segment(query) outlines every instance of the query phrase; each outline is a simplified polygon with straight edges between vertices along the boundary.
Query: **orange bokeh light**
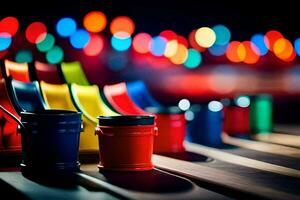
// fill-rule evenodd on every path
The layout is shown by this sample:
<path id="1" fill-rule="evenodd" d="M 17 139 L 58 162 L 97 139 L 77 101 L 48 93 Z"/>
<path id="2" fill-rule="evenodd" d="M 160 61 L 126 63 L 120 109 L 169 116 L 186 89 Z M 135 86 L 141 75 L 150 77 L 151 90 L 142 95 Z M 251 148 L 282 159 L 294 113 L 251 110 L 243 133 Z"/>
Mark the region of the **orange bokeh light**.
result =
<path id="1" fill-rule="evenodd" d="M 270 51 L 274 51 L 274 45 L 277 40 L 281 38 L 283 38 L 283 36 L 280 32 L 275 30 L 270 30 L 272 31 L 268 31 L 265 35 L 265 43 L 269 45 L 265 45 L 269 48 Z"/>
<path id="2" fill-rule="evenodd" d="M 180 43 L 179 42 L 176 53 L 170 58 L 171 62 L 175 64 L 183 64 L 186 60 L 188 56 L 188 50 L 185 45 L 184 45 Z"/>
<path id="3" fill-rule="evenodd" d="M 135 25 L 133 21 L 129 17 L 125 16 L 120 16 L 113 19 L 110 25 L 110 30 L 113 35 L 117 33 L 125 33 L 129 35 L 131 35 L 134 31 L 135 29 Z"/>
<path id="4" fill-rule="evenodd" d="M 149 34 L 145 33 L 140 33 L 136 35 L 135 36 L 133 39 L 132 45 L 133 45 L 134 50 L 138 52 L 139 53 L 140 53 L 144 54 L 149 52 L 150 48 L 150 43 L 152 38 Z"/>
<path id="5" fill-rule="evenodd" d="M 242 43 L 237 41 L 233 41 L 231 42 L 230 42 L 226 51 L 226 57 L 232 62 L 239 63 L 237 62 L 241 62 L 244 60 L 240 58 L 243 56 L 245 56 L 245 47 L 243 47 Z"/>
<path id="6" fill-rule="evenodd" d="M 289 60 L 291 58 L 294 51 L 294 49 L 292 43 L 288 40 L 284 38 L 279 38 L 274 44 L 273 50 L 275 55 L 282 60 Z"/>
<path id="7" fill-rule="evenodd" d="M 7 33 L 11 36 L 14 36 L 18 30 L 19 26 L 19 22 L 18 22 L 17 18 L 13 17 L 6 17 L 0 21 L 0 33 Z"/>
<path id="8" fill-rule="evenodd" d="M 103 50 L 104 44 L 104 38 L 102 36 L 95 34 L 91 34 L 90 37 L 89 43 L 85 46 L 83 50 L 86 55 L 91 56 L 95 56 L 99 54 L 101 54 L 99 53 Z"/>
<path id="9" fill-rule="evenodd" d="M 99 11 L 92 11 L 85 15 L 85 16 L 83 20 L 83 24 L 84 26 L 89 32 L 96 33 L 100 32 L 105 29 L 107 22 L 107 20 L 105 14 Z"/>
<path id="10" fill-rule="evenodd" d="M 256 52 L 259 52 L 258 49 L 254 49 L 256 48 L 254 44 L 252 42 L 248 41 L 245 41 L 242 43 L 245 50 L 245 56 L 243 60 L 244 63 L 249 64 L 254 64 L 258 61 L 260 57 L 258 53 Z"/>

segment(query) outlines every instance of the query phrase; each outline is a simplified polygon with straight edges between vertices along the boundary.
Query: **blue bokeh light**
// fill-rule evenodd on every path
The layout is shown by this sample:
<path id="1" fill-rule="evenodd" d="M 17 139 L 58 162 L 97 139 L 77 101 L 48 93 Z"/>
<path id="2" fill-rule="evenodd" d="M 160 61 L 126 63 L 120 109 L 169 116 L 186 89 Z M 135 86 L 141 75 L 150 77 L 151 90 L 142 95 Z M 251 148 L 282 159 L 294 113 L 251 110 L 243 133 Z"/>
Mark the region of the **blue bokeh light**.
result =
<path id="1" fill-rule="evenodd" d="M 129 49 L 131 45 L 132 41 L 131 37 L 122 38 L 118 37 L 112 36 L 111 40 L 111 44 L 113 48 L 114 49 L 118 51 L 125 51 Z"/>
<path id="2" fill-rule="evenodd" d="M 71 45 L 75 48 L 77 49 L 81 49 L 85 47 L 88 43 L 90 39 L 90 35 L 86 30 L 82 29 L 78 29 L 75 33 L 71 35 L 70 40 Z"/>
<path id="3" fill-rule="evenodd" d="M 12 40 L 11 36 L 7 33 L 0 33 L 0 51 L 3 51 L 9 48 L 12 42 Z"/>
<path id="4" fill-rule="evenodd" d="M 251 37 L 251 42 L 258 48 L 259 52 L 258 52 L 260 56 L 266 55 L 268 51 L 268 48 L 265 42 L 265 36 L 262 34 L 256 34 Z"/>
<path id="5" fill-rule="evenodd" d="M 150 50 L 152 54 L 156 56 L 160 56 L 164 55 L 164 52 L 166 48 L 167 42 L 168 41 L 164 38 L 160 36 L 155 36 L 157 37 L 153 37 L 150 44 Z"/>
<path id="6" fill-rule="evenodd" d="M 58 34 L 62 37 L 68 37 L 75 33 L 77 26 L 75 20 L 71 18 L 67 17 L 65 18 L 63 18 L 58 21 L 56 26 L 56 30 Z"/>
<path id="7" fill-rule="evenodd" d="M 221 56 L 225 54 L 228 46 L 228 44 L 222 45 L 213 44 L 215 45 L 211 46 L 208 50 L 210 53 L 211 54 L 215 56 Z"/>
<path id="8" fill-rule="evenodd" d="M 212 28 L 216 35 L 216 40 L 214 44 L 220 45 L 224 45 L 228 44 L 231 38 L 231 34 L 229 29 L 226 26 L 222 25 L 217 25 Z"/>
<path id="9" fill-rule="evenodd" d="M 294 43 L 294 48 L 296 52 L 297 55 L 300 56 L 300 38 L 299 38 L 295 40 Z"/>

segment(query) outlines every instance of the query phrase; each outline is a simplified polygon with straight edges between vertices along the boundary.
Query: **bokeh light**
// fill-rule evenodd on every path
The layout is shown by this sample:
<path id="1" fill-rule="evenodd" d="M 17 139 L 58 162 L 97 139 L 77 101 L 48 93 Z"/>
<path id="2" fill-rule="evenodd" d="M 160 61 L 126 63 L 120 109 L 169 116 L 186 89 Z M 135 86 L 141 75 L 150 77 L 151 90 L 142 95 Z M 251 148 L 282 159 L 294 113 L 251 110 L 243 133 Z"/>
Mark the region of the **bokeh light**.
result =
<path id="1" fill-rule="evenodd" d="M 294 48 L 297 55 L 300 56 L 300 38 L 297 38 L 294 42 Z"/>
<path id="2" fill-rule="evenodd" d="M 58 34 L 62 37 L 68 37 L 75 33 L 77 28 L 77 25 L 74 19 L 67 17 L 61 19 L 57 22 L 56 26 L 56 30 Z"/>
<path id="3" fill-rule="evenodd" d="M 214 31 L 211 28 L 207 27 L 202 27 L 197 30 L 195 34 L 195 39 L 198 45 L 200 45 L 202 47 L 207 48 L 211 46 L 215 43 L 216 39 L 216 35 Z"/>
<path id="4" fill-rule="evenodd" d="M 215 33 L 216 35 L 216 39 L 215 44 L 220 45 L 227 45 L 225 44 L 229 43 L 230 39 L 231 39 L 231 35 L 230 31 L 226 26 L 222 25 L 217 25 L 212 28 L 212 29 Z"/>
<path id="5" fill-rule="evenodd" d="M 212 101 L 208 103 L 208 109 L 213 112 L 218 112 L 222 110 L 223 108 L 223 104 L 221 102 L 217 101 Z"/>
<path id="6" fill-rule="evenodd" d="M 149 52 L 150 50 L 150 43 L 152 39 L 152 38 L 149 34 L 145 33 L 140 33 L 134 36 L 136 37 L 133 38 L 133 42 L 132 43 L 133 47 L 136 52 L 144 54 Z"/>
<path id="7" fill-rule="evenodd" d="M 64 55 L 64 53 L 61 47 L 57 46 L 54 46 L 53 48 L 49 50 L 46 54 L 46 58 L 47 62 L 49 62 L 51 64 L 57 64 L 61 62 L 62 62 Z"/>
<path id="8" fill-rule="evenodd" d="M 215 44 L 209 48 L 208 49 L 209 53 L 215 56 L 221 56 L 225 54 L 228 46 L 228 44 L 222 45 Z"/>
<path id="9" fill-rule="evenodd" d="M 128 63 L 128 55 L 125 54 L 121 52 L 120 53 L 110 54 L 108 58 L 108 65 L 109 69 L 111 69 L 113 71 L 120 71 L 126 67 Z"/>
<path id="10" fill-rule="evenodd" d="M 199 46 L 197 42 L 196 43 L 195 35 L 197 30 L 193 30 L 189 35 L 188 39 L 189 41 L 190 46 L 195 49 L 199 51 L 199 52 L 203 52 L 206 51 L 206 48 Z"/>
<path id="11" fill-rule="evenodd" d="M 259 52 L 259 55 L 262 56 L 267 54 L 269 49 L 269 43 L 267 39 L 264 38 L 266 37 L 262 34 L 256 34 L 251 37 L 251 42 L 256 46 L 253 48 L 258 48 Z"/>
<path id="12" fill-rule="evenodd" d="M 187 99 L 181 99 L 178 104 L 178 106 L 181 110 L 185 111 L 189 109 L 191 104 L 190 105 L 190 101 Z"/>
<path id="13" fill-rule="evenodd" d="M 238 53 L 239 46 L 241 45 L 241 42 L 235 41 L 231 41 L 233 42 L 230 42 L 226 51 L 226 57 L 232 62 L 233 62 L 237 63 L 242 61 L 239 54 Z"/>
<path id="14" fill-rule="evenodd" d="M 131 45 L 132 41 L 131 37 L 121 38 L 114 36 L 112 36 L 111 40 L 111 44 L 114 49 L 118 51 L 125 51 L 129 49 Z"/>
<path id="15" fill-rule="evenodd" d="M 0 33 L 8 33 L 11 37 L 15 35 L 17 32 L 19 27 L 19 23 L 17 18 L 10 16 L 8 17 L 3 18 L 0 22 Z"/>
<path id="16" fill-rule="evenodd" d="M 37 44 L 38 43 L 45 39 L 47 33 L 47 29 L 46 25 L 41 22 L 32 22 L 27 28 L 25 32 L 26 39 L 31 43 Z"/>
<path id="17" fill-rule="evenodd" d="M 83 50 L 86 55 L 91 56 L 95 56 L 99 54 L 102 50 L 104 46 L 104 38 L 102 36 L 95 34 L 91 34 L 90 37 L 89 43 L 87 45 Z"/>
<path id="18" fill-rule="evenodd" d="M 19 63 L 25 63 L 23 62 L 29 63 L 33 61 L 33 55 L 31 51 L 29 50 L 20 50 L 16 53 L 15 57 L 15 61 Z"/>
<path id="19" fill-rule="evenodd" d="M 0 33 L 0 51 L 3 51 L 9 48 L 12 42 L 12 39 L 10 34 L 8 33 Z"/>
<path id="20" fill-rule="evenodd" d="M 292 43 L 288 40 L 284 38 L 279 38 L 274 44 L 273 50 L 275 55 L 282 60 L 286 60 L 290 58 L 292 55 L 294 50 L 293 47 Z"/>
<path id="21" fill-rule="evenodd" d="M 132 35 L 135 29 L 135 25 L 133 21 L 129 17 L 125 16 L 120 16 L 113 19 L 110 25 L 110 30 L 113 35 L 115 35 L 117 33 L 124 32 L 128 34 L 128 35 Z"/>
<path id="22" fill-rule="evenodd" d="M 201 55 L 197 50 L 193 49 L 188 49 L 188 56 L 185 62 L 184 61 L 184 66 L 187 68 L 192 69 L 197 68 L 200 64 L 202 60 L 202 56 Z"/>
<path id="23" fill-rule="evenodd" d="M 73 47 L 77 49 L 81 49 L 85 47 L 88 43 L 90 39 L 90 34 L 86 31 L 83 29 L 79 29 L 73 34 L 72 34 L 70 38 L 70 42 Z"/>
<path id="24" fill-rule="evenodd" d="M 187 60 L 188 56 L 188 49 L 182 44 L 178 44 L 177 50 L 174 56 L 171 57 L 170 60 L 173 64 L 182 64 Z"/>
<path id="25" fill-rule="evenodd" d="M 168 41 L 175 40 L 177 39 L 177 35 L 174 31 L 170 30 L 166 30 L 162 31 L 159 35 L 159 36 L 163 37 Z"/>
<path id="26" fill-rule="evenodd" d="M 240 96 L 236 98 L 235 99 L 236 106 L 237 105 L 240 107 L 248 107 L 250 104 L 250 98 L 247 96 Z"/>
<path id="27" fill-rule="evenodd" d="M 272 31 L 268 31 L 265 35 L 265 43 L 268 43 L 269 44 L 268 47 L 270 51 L 273 51 L 274 49 L 274 45 L 277 40 L 281 38 L 283 38 L 283 36 L 280 32 L 275 30 L 270 30 Z"/>
<path id="28" fill-rule="evenodd" d="M 178 43 L 184 45 L 187 49 L 188 47 L 189 43 L 188 45 L 188 41 L 184 36 L 178 35 L 177 36 L 177 41 Z"/>
<path id="29" fill-rule="evenodd" d="M 36 44 L 38 50 L 42 52 L 44 52 L 48 51 L 53 47 L 55 43 L 55 39 L 53 35 L 49 33 L 48 33 L 45 38 L 45 39 Z"/>
<path id="30" fill-rule="evenodd" d="M 96 33 L 100 32 L 105 29 L 107 22 L 107 20 L 105 14 L 99 11 L 92 11 L 90 12 L 84 16 L 83 23 L 84 26 L 89 32 Z"/>
<path id="31" fill-rule="evenodd" d="M 153 37 L 150 43 L 150 50 L 152 54 L 156 56 L 160 56 L 164 55 L 165 50 L 167 42 L 167 41 L 164 37 L 158 36 L 154 36 L 156 37 Z"/>
<path id="32" fill-rule="evenodd" d="M 164 52 L 164 56 L 168 58 L 169 58 L 175 55 L 177 50 L 178 45 L 178 41 L 176 40 L 170 40 L 172 41 L 168 41 L 166 45 L 165 51 Z"/>
<path id="33" fill-rule="evenodd" d="M 260 57 L 258 48 L 251 42 L 249 41 L 245 41 L 242 43 L 245 49 L 246 54 L 245 55 L 245 56 L 243 60 L 244 63 L 249 64 L 256 64 Z"/>

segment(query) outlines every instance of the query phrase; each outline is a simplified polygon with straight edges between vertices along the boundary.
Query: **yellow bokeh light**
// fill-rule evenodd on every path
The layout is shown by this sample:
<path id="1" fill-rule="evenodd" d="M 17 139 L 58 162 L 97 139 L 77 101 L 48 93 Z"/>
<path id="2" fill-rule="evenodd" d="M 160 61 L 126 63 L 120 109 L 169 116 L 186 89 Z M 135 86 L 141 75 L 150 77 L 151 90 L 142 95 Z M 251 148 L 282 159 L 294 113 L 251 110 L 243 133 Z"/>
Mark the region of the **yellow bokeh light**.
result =
<path id="1" fill-rule="evenodd" d="M 178 44 L 177 50 L 176 52 L 170 59 L 173 64 L 183 64 L 186 60 L 188 56 L 188 51 L 187 47 L 182 44 Z"/>
<path id="2" fill-rule="evenodd" d="M 168 42 L 166 46 L 165 53 L 164 51 L 164 56 L 169 58 L 175 55 L 177 51 L 178 45 L 178 44 L 177 40 L 172 40 Z"/>
<path id="3" fill-rule="evenodd" d="M 214 31 L 211 28 L 207 27 L 202 27 L 197 30 L 195 34 L 195 39 L 198 45 L 205 48 L 209 48 L 210 47 L 215 43 L 216 39 L 216 35 Z"/>
<path id="4" fill-rule="evenodd" d="M 240 43 L 237 49 L 237 54 L 240 60 L 240 61 L 244 61 L 246 57 L 246 52 L 247 54 L 246 49 L 243 43 Z"/>

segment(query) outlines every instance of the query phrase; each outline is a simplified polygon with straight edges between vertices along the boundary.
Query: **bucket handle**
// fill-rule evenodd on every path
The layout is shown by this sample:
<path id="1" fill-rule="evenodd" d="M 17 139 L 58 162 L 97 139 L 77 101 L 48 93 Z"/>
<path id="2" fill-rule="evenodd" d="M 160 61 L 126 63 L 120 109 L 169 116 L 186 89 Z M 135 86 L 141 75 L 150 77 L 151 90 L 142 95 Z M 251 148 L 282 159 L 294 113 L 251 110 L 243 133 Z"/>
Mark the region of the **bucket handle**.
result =
<path id="1" fill-rule="evenodd" d="M 22 129 L 27 132 L 27 130 L 21 121 L 14 115 L 6 109 L 1 105 L 0 106 L 0 110 L 1 110 L 16 122 L 18 123 L 21 128 Z"/>

